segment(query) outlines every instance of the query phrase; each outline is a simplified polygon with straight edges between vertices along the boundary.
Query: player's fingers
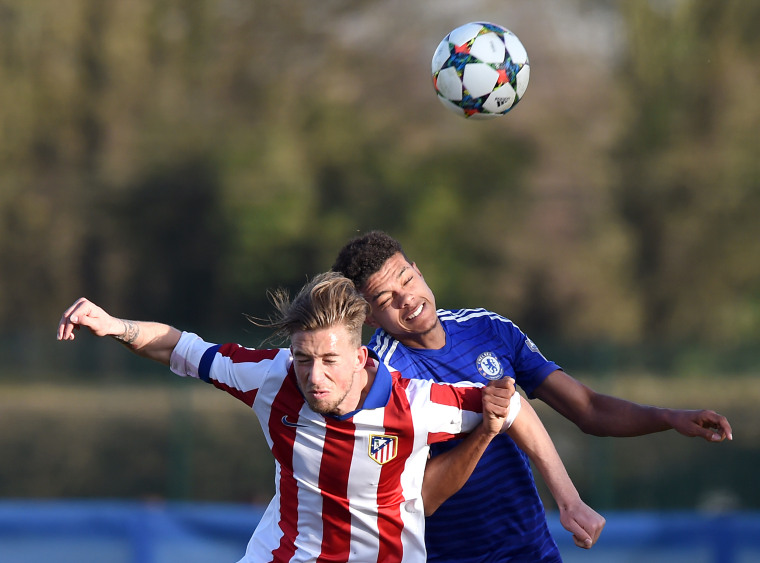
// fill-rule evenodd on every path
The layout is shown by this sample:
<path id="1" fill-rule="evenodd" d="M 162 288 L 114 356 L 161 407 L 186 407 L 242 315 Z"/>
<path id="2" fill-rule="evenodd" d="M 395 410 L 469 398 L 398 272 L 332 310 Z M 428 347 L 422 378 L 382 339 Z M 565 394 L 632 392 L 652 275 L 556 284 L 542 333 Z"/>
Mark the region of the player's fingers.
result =
<path id="1" fill-rule="evenodd" d="M 502 379 L 489 381 L 487 385 L 483 390 L 483 405 L 484 413 L 488 418 L 495 419 L 504 419 L 508 416 L 509 410 L 510 402 L 515 393 L 514 388 L 514 381 L 511 377 Z"/>
<path id="2" fill-rule="evenodd" d="M 73 339 L 73 331 L 76 327 L 71 321 L 69 316 L 64 315 L 59 322 L 58 331 L 57 336 L 59 340 L 69 340 Z"/>
<path id="3" fill-rule="evenodd" d="M 720 423 L 720 427 L 724 436 L 729 440 L 733 440 L 732 433 L 732 429 L 729 422 L 725 417 L 721 417 L 722 421 Z"/>
<path id="4" fill-rule="evenodd" d="M 62 317 L 59 321 L 59 323 L 57 329 L 56 336 L 58 340 L 63 340 L 64 338 L 65 324 L 65 319 Z"/>
<path id="5" fill-rule="evenodd" d="M 606 524 L 606 519 L 602 516 L 597 514 L 597 518 L 596 521 L 586 528 L 590 535 L 592 539 L 592 546 L 597 542 Z"/>
<path id="6" fill-rule="evenodd" d="M 712 441 L 721 441 L 724 439 L 732 440 L 732 430 L 727 418 L 713 411 L 706 411 L 706 417 L 707 421 L 704 425 L 710 430 L 714 430 L 714 435 L 709 439 Z"/>
<path id="7" fill-rule="evenodd" d="M 514 387 L 515 382 L 514 378 L 508 376 L 497 379 L 489 380 L 486 386 L 492 388 L 505 388 Z"/>
<path id="8" fill-rule="evenodd" d="M 82 297 L 77 300 L 68 308 L 63 312 L 62 318 L 69 318 L 75 310 L 79 309 L 90 303 L 86 298 Z"/>
<path id="9" fill-rule="evenodd" d="M 508 414 L 509 406 L 509 402 L 505 403 L 497 402 L 488 399 L 484 399 L 483 408 L 485 414 L 490 417 L 502 418 L 506 418 Z"/>
<path id="10" fill-rule="evenodd" d="M 572 525 L 567 528 L 572 534 L 574 542 L 577 546 L 585 549 L 589 549 L 593 545 L 594 541 L 590 534 L 581 526 L 577 522 L 573 521 Z"/>
<path id="11" fill-rule="evenodd" d="M 81 326 L 92 328 L 97 321 L 98 313 L 98 308 L 85 298 L 81 298 L 65 311 L 60 322 L 62 331 L 61 336 L 63 340 L 74 340 L 75 333 Z"/>
<path id="12" fill-rule="evenodd" d="M 503 379 L 489 381 L 484 392 L 487 394 L 494 397 L 500 397 L 509 400 L 515 392 L 514 383 L 514 379 L 508 377 Z"/>
<path id="13" fill-rule="evenodd" d="M 579 526 L 581 531 L 573 534 L 573 540 L 578 547 L 582 547 L 584 549 L 590 549 L 594 542 L 593 538 L 584 529 Z"/>
<path id="14" fill-rule="evenodd" d="M 706 411 L 702 414 L 701 419 L 695 432 L 695 435 L 703 438 L 708 441 L 715 442 L 720 442 L 727 438 L 730 440 L 732 439 L 732 430 L 726 418 L 712 411 Z"/>
<path id="15" fill-rule="evenodd" d="M 483 399 L 483 403 L 484 409 L 491 413 L 497 413 L 497 416 L 506 417 L 510 404 L 510 399 L 501 396 L 486 394 L 484 392 Z"/>
<path id="16" fill-rule="evenodd" d="M 576 546 L 585 549 L 590 549 L 593 545 L 593 541 L 590 537 L 580 538 L 573 534 L 573 539 Z"/>
<path id="17" fill-rule="evenodd" d="M 80 298 L 71 305 L 71 306 L 64 311 L 59 322 L 58 333 L 58 340 L 68 340 L 73 339 L 73 331 L 75 327 L 75 321 L 72 323 L 71 317 L 88 302 L 86 298 Z"/>
<path id="18" fill-rule="evenodd" d="M 706 440 L 712 442 L 720 442 L 724 440 L 726 436 L 723 432 L 716 429 L 707 429 L 702 432 L 702 437 Z"/>

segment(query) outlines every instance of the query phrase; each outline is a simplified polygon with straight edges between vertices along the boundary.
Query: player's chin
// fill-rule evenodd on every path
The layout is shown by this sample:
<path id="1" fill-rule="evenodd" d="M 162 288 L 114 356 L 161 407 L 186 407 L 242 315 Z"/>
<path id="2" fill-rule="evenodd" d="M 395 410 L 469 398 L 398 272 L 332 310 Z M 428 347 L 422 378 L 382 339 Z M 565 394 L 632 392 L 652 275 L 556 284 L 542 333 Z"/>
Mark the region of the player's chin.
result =
<path id="1" fill-rule="evenodd" d="M 327 400 L 316 400 L 312 398 L 311 400 L 307 401 L 311 410 L 318 414 L 326 415 L 327 414 L 332 414 L 336 407 L 333 403 Z"/>
<path id="2" fill-rule="evenodd" d="M 419 335 L 426 335 L 434 331 L 438 322 L 436 317 L 428 318 L 420 316 L 414 319 L 410 322 L 406 322 L 405 325 L 406 331 L 412 334 Z"/>

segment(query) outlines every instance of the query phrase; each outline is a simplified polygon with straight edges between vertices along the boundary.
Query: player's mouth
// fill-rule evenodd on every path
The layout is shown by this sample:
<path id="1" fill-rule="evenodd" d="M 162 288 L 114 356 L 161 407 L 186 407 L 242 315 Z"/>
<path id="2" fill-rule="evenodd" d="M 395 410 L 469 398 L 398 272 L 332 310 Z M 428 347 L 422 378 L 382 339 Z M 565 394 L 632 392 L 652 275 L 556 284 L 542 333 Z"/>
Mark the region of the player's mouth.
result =
<path id="1" fill-rule="evenodd" d="M 413 320 L 420 315 L 424 308 L 424 303 L 421 303 L 418 308 L 413 311 L 411 315 L 410 315 L 404 319 L 408 322 Z"/>

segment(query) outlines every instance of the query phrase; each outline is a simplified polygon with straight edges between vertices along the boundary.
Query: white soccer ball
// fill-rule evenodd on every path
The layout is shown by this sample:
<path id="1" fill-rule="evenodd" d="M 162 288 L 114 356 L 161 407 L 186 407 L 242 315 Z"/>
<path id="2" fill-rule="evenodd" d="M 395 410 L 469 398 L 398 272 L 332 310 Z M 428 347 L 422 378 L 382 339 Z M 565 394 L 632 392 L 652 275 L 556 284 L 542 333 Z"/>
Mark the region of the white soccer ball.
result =
<path id="1" fill-rule="evenodd" d="M 512 109 L 522 98 L 529 82 L 530 70 L 527 52 L 515 34 L 503 27 L 489 22 L 472 22 L 456 28 L 441 41 L 432 58 L 432 74 L 434 87 L 440 101 L 449 109 L 466 118 L 486 119 L 503 115 Z"/>

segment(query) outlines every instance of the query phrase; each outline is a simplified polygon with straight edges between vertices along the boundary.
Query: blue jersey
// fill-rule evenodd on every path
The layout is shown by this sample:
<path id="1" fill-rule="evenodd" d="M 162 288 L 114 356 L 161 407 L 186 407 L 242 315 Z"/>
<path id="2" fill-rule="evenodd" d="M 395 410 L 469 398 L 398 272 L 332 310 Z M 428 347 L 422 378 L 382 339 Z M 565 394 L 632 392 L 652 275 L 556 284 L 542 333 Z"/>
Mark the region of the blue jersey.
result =
<path id="1" fill-rule="evenodd" d="M 473 562 L 540 562 L 545 563 L 562 561 L 558 549 L 548 530 L 544 510 L 534 482 L 528 458 L 507 435 L 498 435 L 487 449 L 466 485 L 442 505 L 426 522 L 426 541 L 429 561 Z M 383 362 L 400 371 L 404 377 L 430 379 L 443 382 L 470 381 L 483 383 L 498 376 L 512 376 L 529 397 L 551 372 L 562 368 L 544 358 L 532 341 L 514 324 L 506 318 L 483 309 L 463 309 L 454 311 L 438 310 L 437 314 L 446 334 L 446 345 L 438 350 L 407 348 L 380 328 L 372 338 L 369 346 L 376 351 Z M 459 442 L 432 447 L 433 455 L 451 448 Z"/>

